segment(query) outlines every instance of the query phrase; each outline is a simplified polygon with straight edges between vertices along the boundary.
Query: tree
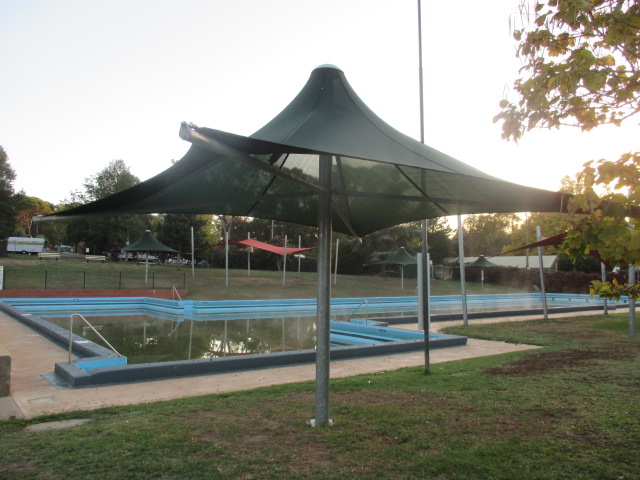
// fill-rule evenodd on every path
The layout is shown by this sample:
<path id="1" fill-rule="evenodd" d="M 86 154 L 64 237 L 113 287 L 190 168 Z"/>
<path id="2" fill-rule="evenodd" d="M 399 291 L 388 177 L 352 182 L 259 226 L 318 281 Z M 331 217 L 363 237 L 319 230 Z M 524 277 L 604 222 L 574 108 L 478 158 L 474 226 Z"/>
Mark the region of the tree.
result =
<path id="1" fill-rule="evenodd" d="M 640 5 L 638 0 L 540 0 L 532 4 L 525 0 L 521 3 L 522 27 L 514 30 L 513 36 L 518 43 L 517 55 L 524 64 L 520 71 L 524 76 L 516 80 L 513 87 L 520 98 L 517 105 L 505 99 L 500 104 L 502 110 L 493 120 L 502 122 L 503 138 L 517 140 L 526 132 L 536 127 L 556 128 L 562 125 L 575 125 L 586 131 L 605 123 L 617 125 L 640 111 L 640 43 L 637 38 L 640 27 Z"/>
<path id="2" fill-rule="evenodd" d="M 66 238 L 68 242 L 76 244 L 83 242 L 92 250 L 97 253 L 128 245 L 147 230 L 150 224 L 150 219 L 148 215 L 123 215 L 111 217 L 101 217 L 89 219 L 71 221 L 67 226 Z M 103 198 L 138 184 L 140 180 L 130 172 L 123 160 L 115 160 L 97 174 L 87 178 L 83 184 L 84 192 L 77 191 L 72 193 L 72 200 L 65 203 L 64 207 L 67 208 Z"/>
<path id="3" fill-rule="evenodd" d="M 522 2 L 523 26 L 514 31 L 514 37 L 519 43 L 516 53 L 523 63 L 523 77 L 515 81 L 514 88 L 520 98 L 517 105 L 505 99 L 500 104 L 502 110 L 493 120 L 502 122 L 503 138 L 517 140 L 527 131 L 535 127 L 557 128 L 563 125 L 572 125 L 588 131 L 602 124 L 618 125 L 640 112 L 640 1 L 634 0 L 539 0 L 528 9 L 529 2 Z M 570 207 L 572 214 L 582 214 L 573 218 L 573 224 L 562 248 L 575 258 L 595 249 L 607 260 L 635 265 L 640 264 L 640 244 L 637 215 L 640 209 L 640 195 L 638 184 L 640 177 L 640 151 L 622 154 L 618 161 L 587 162 L 581 175 L 582 191 L 571 200 Z M 595 284 L 594 292 L 614 296 L 624 293 L 638 297 L 637 285 L 620 286 Z"/>
<path id="4" fill-rule="evenodd" d="M 565 213 L 535 212 L 527 215 L 524 221 L 517 226 L 513 231 L 510 237 L 509 244 L 504 247 L 503 252 L 509 251 L 536 241 L 536 227 L 540 227 L 541 232 L 543 236 L 548 237 L 564 233 L 571 229 L 571 219 Z M 559 191 L 573 195 L 578 194 L 582 188 L 577 177 L 574 179 L 568 176 L 564 176 L 561 180 Z M 548 246 L 543 248 L 543 254 L 556 254 L 559 250 L 558 246 Z M 521 252 L 513 252 L 512 255 L 521 255 Z"/>
<path id="5" fill-rule="evenodd" d="M 478 256 L 482 255 L 489 257 L 500 254 L 504 246 L 509 243 L 510 236 L 515 226 L 519 219 L 515 214 L 489 214 L 485 215 L 470 215 L 466 217 L 463 223 L 464 231 L 464 240 L 465 254 L 468 256 Z"/>
<path id="6" fill-rule="evenodd" d="M 14 192 L 13 185 L 16 175 L 14 170 L 10 165 L 8 156 L 2 146 L 0 146 L 0 240 L 3 241 L 14 232 L 16 221 L 13 199 Z M 6 248 L 3 243 L 1 251 L 6 253 Z"/>
<path id="7" fill-rule="evenodd" d="M 443 217 L 427 221 L 428 243 L 430 258 L 434 265 L 440 264 L 444 263 L 445 258 L 452 257 L 455 255 L 455 243 L 453 239 L 454 231 L 449 224 L 446 218 Z"/>
<path id="8" fill-rule="evenodd" d="M 80 198 L 84 203 L 104 198 L 110 195 L 121 191 L 140 183 L 139 178 L 132 174 L 123 160 L 119 159 L 108 163 L 110 164 L 97 174 L 85 179 L 84 186 L 85 192 L 76 194 Z"/>
<path id="9" fill-rule="evenodd" d="M 640 151 L 623 155 L 617 162 L 603 160 L 587 163 L 583 172 L 584 192 L 570 200 L 570 210 L 574 215 L 578 212 L 587 214 L 576 216 L 574 228 L 570 230 L 563 245 L 566 252 L 574 259 L 593 250 L 598 251 L 601 257 L 614 265 L 640 265 Z M 592 293 L 611 298 L 619 298 L 622 294 L 636 298 L 640 297 L 640 285 L 593 282 Z"/>
<path id="10" fill-rule="evenodd" d="M 33 222 L 33 218 L 38 215 L 47 215 L 53 212 L 54 206 L 50 203 L 39 198 L 28 196 L 23 192 L 20 192 L 14 196 L 14 203 L 16 214 L 16 218 L 17 228 L 21 229 L 26 236 L 38 236 L 38 224 Z"/>
<path id="11" fill-rule="evenodd" d="M 163 214 L 160 219 L 157 228 L 157 237 L 159 241 L 172 248 L 178 251 L 181 256 L 191 253 L 191 229 L 193 226 L 194 238 L 194 246 L 196 258 L 201 259 L 205 256 L 209 245 L 207 228 L 210 224 L 210 215 L 184 214 Z"/>

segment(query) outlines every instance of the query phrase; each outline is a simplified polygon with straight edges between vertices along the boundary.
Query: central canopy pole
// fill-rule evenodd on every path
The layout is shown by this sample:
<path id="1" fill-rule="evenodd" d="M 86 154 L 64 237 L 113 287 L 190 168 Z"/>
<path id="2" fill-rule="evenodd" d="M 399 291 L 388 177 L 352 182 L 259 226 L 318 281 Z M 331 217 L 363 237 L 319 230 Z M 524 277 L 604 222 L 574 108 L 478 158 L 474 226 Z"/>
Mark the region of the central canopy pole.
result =
<path id="1" fill-rule="evenodd" d="M 329 423 L 330 335 L 330 306 L 331 290 L 330 279 L 331 267 L 330 263 L 331 255 L 332 218 L 331 199 L 332 177 L 332 158 L 327 155 L 321 155 L 319 159 L 319 182 L 322 189 L 318 199 L 318 231 L 319 232 L 317 258 L 317 330 L 316 353 L 316 396 L 315 419 L 309 423 L 315 427 Z"/>

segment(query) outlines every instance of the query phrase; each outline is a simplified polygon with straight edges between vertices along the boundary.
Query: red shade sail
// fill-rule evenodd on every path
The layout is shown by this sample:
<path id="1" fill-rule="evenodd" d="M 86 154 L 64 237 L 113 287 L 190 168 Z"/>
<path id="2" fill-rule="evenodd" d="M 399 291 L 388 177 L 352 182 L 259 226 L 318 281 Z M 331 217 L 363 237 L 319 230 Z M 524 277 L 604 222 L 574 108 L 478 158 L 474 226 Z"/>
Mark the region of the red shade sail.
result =
<path id="1" fill-rule="evenodd" d="M 284 247 L 280 247 L 272 245 L 252 239 L 246 239 L 248 240 L 235 241 L 229 240 L 228 245 L 238 245 L 249 246 L 281 255 L 285 255 L 285 251 Z M 293 254 L 313 249 L 316 247 L 308 247 L 306 248 L 287 248 L 286 251 L 287 254 Z M 224 246 L 226 242 L 221 242 L 213 246 Z"/>

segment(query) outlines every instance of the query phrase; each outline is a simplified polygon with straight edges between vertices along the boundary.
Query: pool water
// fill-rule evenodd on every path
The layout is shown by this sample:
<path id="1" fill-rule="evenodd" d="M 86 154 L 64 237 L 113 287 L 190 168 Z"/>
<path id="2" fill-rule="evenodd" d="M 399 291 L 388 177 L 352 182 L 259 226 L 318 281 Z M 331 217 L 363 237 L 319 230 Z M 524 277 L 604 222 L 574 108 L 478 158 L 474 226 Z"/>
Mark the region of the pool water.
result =
<path id="1" fill-rule="evenodd" d="M 92 316 L 88 318 L 92 326 L 122 355 L 127 357 L 129 364 L 182 360 L 216 358 L 229 356 L 309 349 L 314 348 L 315 342 L 315 319 L 311 317 L 295 318 L 245 319 L 206 321 L 173 321 L 147 315 L 121 315 L 117 316 Z M 79 319 L 74 319 L 73 333 L 98 344 L 102 344 L 97 335 Z M 54 324 L 69 329 L 70 317 L 48 317 L 41 314 L 42 318 Z"/>

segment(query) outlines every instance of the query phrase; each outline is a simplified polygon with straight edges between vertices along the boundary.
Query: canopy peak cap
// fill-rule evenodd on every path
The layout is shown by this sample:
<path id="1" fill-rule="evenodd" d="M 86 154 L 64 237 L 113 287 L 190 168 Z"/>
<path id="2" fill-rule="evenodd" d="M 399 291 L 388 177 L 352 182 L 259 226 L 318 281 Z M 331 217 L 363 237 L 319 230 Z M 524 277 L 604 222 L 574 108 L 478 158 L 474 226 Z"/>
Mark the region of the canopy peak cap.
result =
<path id="1" fill-rule="evenodd" d="M 313 70 L 328 69 L 337 70 L 344 73 L 343 70 L 335 65 L 331 64 L 323 64 L 318 66 Z"/>

